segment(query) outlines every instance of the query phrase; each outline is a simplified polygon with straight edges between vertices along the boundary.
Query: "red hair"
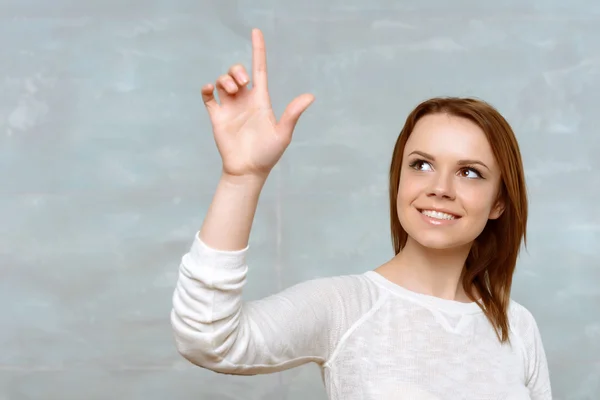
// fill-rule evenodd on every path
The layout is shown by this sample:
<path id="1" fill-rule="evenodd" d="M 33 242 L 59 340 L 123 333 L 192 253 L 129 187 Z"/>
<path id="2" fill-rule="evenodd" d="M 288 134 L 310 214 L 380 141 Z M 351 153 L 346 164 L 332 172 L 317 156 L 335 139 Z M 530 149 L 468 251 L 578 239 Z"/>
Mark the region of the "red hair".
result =
<path id="1" fill-rule="evenodd" d="M 502 202 L 504 210 L 498 219 L 488 221 L 484 229 L 474 242 L 466 261 L 462 282 L 465 292 L 475 302 L 474 287 L 482 300 L 480 306 L 493 326 L 501 342 L 508 341 L 509 326 L 507 312 L 510 299 L 512 280 L 521 244 L 526 242 L 526 228 L 528 209 L 527 193 L 521 155 L 517 141 L 512 128 L 497 110 L 487 103 L 476 99 L 452 98 L 433 98 L 418 105 L 408 116 L 395 145 L 389 174 L 390 184 L 389 192 L 392 242 L 396 255 L 400 252 L 406 244 L 408 235 L 401 225 L 397 213 L 397 199 L 403 154 L 406 143 L 418 120 L 426 115 L 440 113 L 468 119 L 481 128 L 490 144 L 501 171 L 501 180 L 498 200 Z"/>

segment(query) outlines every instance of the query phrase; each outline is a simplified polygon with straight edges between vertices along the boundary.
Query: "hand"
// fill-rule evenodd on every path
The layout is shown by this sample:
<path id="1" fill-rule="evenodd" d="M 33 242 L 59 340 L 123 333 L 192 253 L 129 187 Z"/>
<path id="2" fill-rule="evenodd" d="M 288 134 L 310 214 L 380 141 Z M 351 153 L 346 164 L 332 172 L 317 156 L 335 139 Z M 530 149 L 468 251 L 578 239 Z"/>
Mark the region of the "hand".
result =
<path id="1" fill-rule="evenodd" d="M 223 172 L 230 176 L 255 176 L 266 177 L 278 161 L 291 141 L 293 131 L 300 116 L 315 99 L 311 94 L 304 94 L 294 99 L 286 108 L 279 122 L 274 116 L 268 91 L 266 54 L 263 34 L 255 28 L 252 32 L 252 88 L 247 88 L 250 81 L 244 66 L 237 64 L 231 67 L 227 73 L 218 78 L 216 86 L 220 104 L 214 98 L 215 85 L 207 84 L 202 89 L 202 96 L 211 120 L 215 141 L 223 163 Z"/>

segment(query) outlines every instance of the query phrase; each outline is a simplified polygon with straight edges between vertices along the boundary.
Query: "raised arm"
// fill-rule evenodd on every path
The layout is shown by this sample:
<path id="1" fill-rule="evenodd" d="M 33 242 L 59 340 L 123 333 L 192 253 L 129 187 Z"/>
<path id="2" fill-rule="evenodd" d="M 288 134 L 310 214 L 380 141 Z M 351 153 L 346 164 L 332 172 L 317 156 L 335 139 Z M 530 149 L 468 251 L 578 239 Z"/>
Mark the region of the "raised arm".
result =
<path id="1" fill-rule="evenodd" d="M 323 346 L 312 339 L 327 322 L 327 311 L 318 305 L 324 298 L 316 283 L 300 285 L 261 301 L 244 304 L 241 299 L 247 271 L 245 257 L 251 228 L 261 190 L 270 172 L 289 144 L 297 121 L 313 100 L 312 95 L 301 95 L 289 104 L 278 122 L 274 116 L 268 92 L 266 54 L 263 36 L 259 30 L 252 30 L 252 86 L 243 65 L 235 65 L 214 84 L 205 85 L 202 89 L 202 96 L 211 120 L 215 142 L 222 159 L 221 178 L 198 236 L 194 238 L 191 250 L 182 258 L 177 285 L 174 295 L 171 319 L 178 350 L 186 358 L 194 363 L 219 372 L 250 374 L 277 371 L 311 360 L 318 360 Z M 219 104 L 214 96 L 215 86 L 218 93 Z"/>
<path id="2" fill-rule="evenodd" d="M 266 52 L 262 33 L 256 29 L 252 31 L 252 69 L 253 73 L 252 88 L 248 87 L 250 80 L 245 68 L 239 64 L 232 66 L 228 72 L 218 78 L 216 84 L 220 105 L 214 97 L 215 84 L 207 84 L 202 89 L 202 96 L 211 120 L 215 142 L 222 159 L 222 177 L 200 233 L 202 240 L 211 247 L 221 250 L 238 250 L 246 247 L 260 192 L 269 173 L 281 157 L 291 140 L 293 131 L 300 116 L 313 101 L 313 96 L 308 94 L 297 97 L 288 105 L 279 122 L 274 116 L 268 91 Z"/>

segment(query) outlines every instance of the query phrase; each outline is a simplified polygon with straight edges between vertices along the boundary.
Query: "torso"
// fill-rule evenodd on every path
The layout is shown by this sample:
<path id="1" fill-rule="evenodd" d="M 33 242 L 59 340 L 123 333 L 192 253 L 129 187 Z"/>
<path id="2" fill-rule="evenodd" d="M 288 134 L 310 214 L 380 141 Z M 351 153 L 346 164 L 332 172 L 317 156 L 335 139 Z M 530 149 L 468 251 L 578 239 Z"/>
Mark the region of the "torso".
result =
<path id="1" fill-rule="evenodd" d="M 344 336 L 323 369 L 326 386 L 331 399 L 338 400 L 436 399 L 523 400 L 530 399 L 526 387 L 523 354 L 517 337 L 511 344 L 501 344 L 486 317 L 475 303 L 454 302 L 409 292 L 372 271 L 366 274 L 380 286 L 385 294 L 371 308 Z"/>

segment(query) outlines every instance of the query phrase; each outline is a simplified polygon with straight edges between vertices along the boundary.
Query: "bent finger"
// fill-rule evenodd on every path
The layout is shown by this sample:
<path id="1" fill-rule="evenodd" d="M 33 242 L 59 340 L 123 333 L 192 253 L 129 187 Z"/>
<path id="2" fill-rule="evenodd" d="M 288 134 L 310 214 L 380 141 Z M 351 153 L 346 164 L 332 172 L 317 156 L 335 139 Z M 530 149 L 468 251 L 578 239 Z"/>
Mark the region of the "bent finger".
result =
<path id="1" fill-rule="evenodd" d="M 215 87 L 211 84 L 206 84 L 201 88 L 202 99 L 208 111 L 211 112 L 215 111 L 219 106 L 214 96 L 214 91 Z"/>
<path id="2" fill-rule="evenodd" d="M 224 74 L 217 79 L 216 85 L 217 91 L 222 103 L 229 96 L 235 95 L 238 91 L 239 87 L 235 82 L 232 76 L 228 74 Z"/>
<path id="3" fill-rule="evenodd" d="M 235 64 L 228 71 L 229 75 L 233 77 L 237 84 L 241 87 L 246 86 L 249 82 L 249 77 L 244 66 L 240 64 Z"/>

